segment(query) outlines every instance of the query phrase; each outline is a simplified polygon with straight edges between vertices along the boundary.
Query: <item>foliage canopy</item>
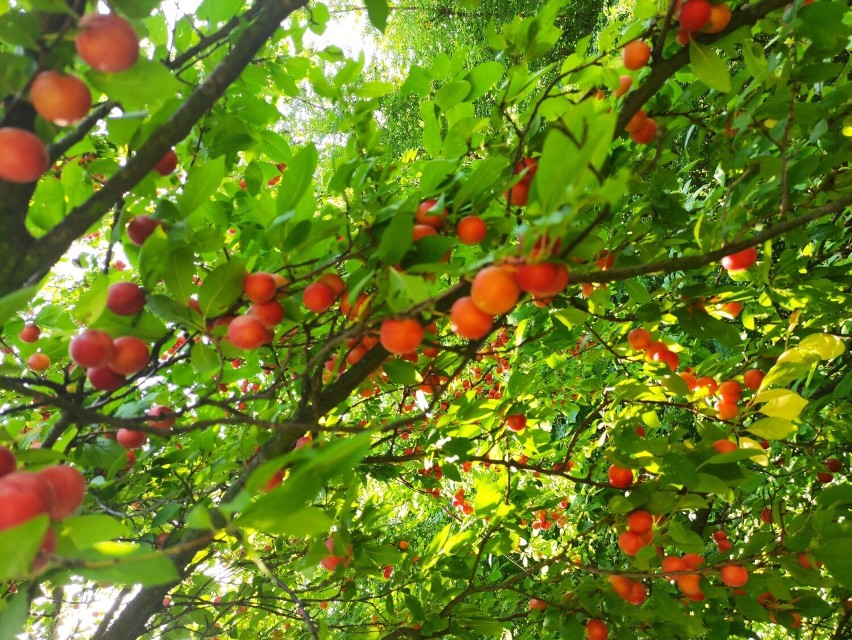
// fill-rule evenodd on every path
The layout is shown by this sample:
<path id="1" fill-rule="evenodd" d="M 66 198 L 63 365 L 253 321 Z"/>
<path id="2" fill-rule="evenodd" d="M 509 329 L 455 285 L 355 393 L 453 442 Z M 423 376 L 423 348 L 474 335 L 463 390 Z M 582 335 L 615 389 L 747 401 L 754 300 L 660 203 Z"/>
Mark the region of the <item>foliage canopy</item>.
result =
<path id="1" fill-rule="evenodd" d="M 612 638 L 847 638 L 852 631 L 852 490 L 848 478 L 852 376 L 849 350 L 852 225 L 850 43 L 852 11 L 840 0 L 730 2 L 730 22 L 682 35 L 680 3 L 648 0 L 611 6 L 599 0 L 419 0 L 411 3 L 203 0 L 189 13 L 156 1 L 108 3 L 141 39 L 141 56 L 126 71 L 97 71 L 79 57 L 85 0 L 0 2 L 1 130 L 32 132 L 45 143 L 50 165 L 24 180 L 29 155 L 0 136 L 0 345 L 0 441 L 18 461 L 0 474 L 0 637 L 67 638 L 595 638 L 603 626 Z M 33 472 L 62 462 L 81 471 L 88 487 L 82 507 L 71 517 L 17 516 L 37 474 L 4 476 L 16 466 Z M 32 80 L 48 69 L 80 77 L 95 99 L 79 123 L 61 127 L 33 107 Z M 376 44 L 371 64 L 323 36 L 358 18 Z M 462 242 L 456 225 L 472 215 L 484 222 L 484 239 Z M 633 41 L 647 42 L 651 62 L 635 65 L 621 52 Z M 107 356 L 91 340 L 105 331 Z"/>

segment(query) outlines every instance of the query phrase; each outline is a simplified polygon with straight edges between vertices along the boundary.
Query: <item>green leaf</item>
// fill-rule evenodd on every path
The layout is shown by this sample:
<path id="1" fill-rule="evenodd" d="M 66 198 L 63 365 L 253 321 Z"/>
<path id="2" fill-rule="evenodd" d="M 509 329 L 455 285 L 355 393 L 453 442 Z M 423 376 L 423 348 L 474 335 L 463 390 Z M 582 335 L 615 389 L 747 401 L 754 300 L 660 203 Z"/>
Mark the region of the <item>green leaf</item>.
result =
<path id="1" fill-rule="evenodd" d="M 471 91 L 471 84 L 462 80 L 457 80 L 448 83 L 441 87 L 435 94 L 435 102 L 443 111 L 447 111 L 463 101 Z"/>
<path id="2" fill-rule="evenodd" d="M 87 79 L 95 88 L 109 96 L 113 100 L 121 103 L 125 111 L 137 111 L 161 103 L 168 97 L 179 95 L 184 87 L 162 63 L 141 58 L 129 70 L 116 73 L 106 73 L 90 70 L 86 74 Z"/>
<path id="3" fill-rule="evenodd" d="M 27 213 L 26 224 L 35 237 L 39 237 L 50 230 L 62 221 L 66 214 L 66 196 L 64 187 L 60 180 L 40 180 L 37 184 L 30 208 Z"/>
<path id="4" fill-rule="evenodd" d="M 231 260 L 220 265 L 204 278 L 198 297 L 199 305 L 203 315 L 207 318 L 217 317 L 229 309 L 243 293 L 243 285 L 246 275 L 245 260 L 233 258 Z"/>
<path id="5" fill-rule="evenodd" d="M 240 524 L 271 535 L 314 536 L 329 530 L 334 521 L 330 516 L 320 509 L 307 506 L 290 511 L 284 512 L 268 512 L 264 513 L 258 512 L 248 519 L 240 519 Z"/>
<path id="6" fill-rule="evenodd" d="M 29 613 L 29 599 L 26 591 L 22 591 L 11 596 L 6 607 L 0 613 L 0 638 L 18 638 L 26 623 Z"/>
<path id="7" fill-rule="evenodd" d="M 382 366 L 383 371 L 387 374 L 391 382 L 397 384 L 410 386 L 417 383 L 417 369 L 413 363 L 398 358 L 386 361 Z"/>
<path id="8" fill-rule="evenodd" d="M 82 576 L 92 580 L 113 582 L 117 584 L 151 586 L 171 583 L 179 580 L 179 575 L 171 559 L 164 553 L 131 542 L 99 542 L 71 557 L 85 561 L 84 565 L 76 571 Z"/>
<path id="9" fill-rule="evenodd" d="M 165 322 L 175 324 L 189 328 L 203 329 L 204 327 L 199 324 L 199 316 L 188 307 L 179 303 L 167 296 L 160 294 L 148 296 L 146 303 L 147 308 L 155 315 Z"/>
<path id="10" fill-rule="evenodd" d="M 407 211 L 398 211 L 393 217 L 382 235 L 377 252 L 379 258 L 387 265 L 392 266 L 398 263 L 412 244 L 412 233 L 414 222 L 413 215 Z"/>
<path id="11" fill-rule="evenodd" d="M 186 217 L 207 202 L 219 187 L 225 174 L 225 156 L 219 156 L 205 163 L 197 165 L 190 169 L 183 191 L 177 201 L 177 206 L 182 216 Z"/>
<path id="12" fill-rule="evenodd" d="M 41 36 L 38 18 L 33 12 L 10 12 L 0 16 L 0 41 L 13 47 L 19 46 L 36 51 L 40 48 L 37 39 Z"/>
<path id="13" fill-rule="evenodd" d="M 477 481 L 475 488 L 474 510 L 478 517 L 489 516 L 493 514 L 497 507 L 502 502 L 503 492 L 500 487 L 493 483 L 484 481 Z"/>
<path id="14" fill-rule="evenodd" d="M 814 549 L 814 556 L 823 563 L 827 569 L 843 588 L 852 588 L 852 565 L 849 561 L 849 554 L 852 547 L 852 538 L 846 537 L 836 537 L 820 542 Z"/>
<path id="15" fill-rule="evenodd" d="M 0 556 L 0 582 L 29 574 L 32 565 L 49 525 L 48 516 L 42 515 L 31 519 L 15 527 L 0 532 L 0 549 L 6 550 Z"/>
<path id="16" fill-rule="evenodd" d="M 793 391 L 782 389 L 762 391 L 754 399 L 754 403 L 765 403 L 763 407 L 758 410 L 769 417 L 779 418 L 787 420 L 795 420 L 809 402 Z"/>
<path id="17" fill-rule="evenodd" d="M 707 86 L 718 91 L 727 92 L 731 90 L 731 81 L 727 66 L 714 50 L 706 45 L 702 45 L 691 38 L 690 43 L 690 61 L 696 77 Z"/>
<path id="18" fill-rule="evenodd" d="M 98 514 L 73 517 L 62 520 L 57 531 L 60 541 L 60 550 L 63 541 L 67 539 L 78 549 L 90 547 L 99 542 L 116 539 L 130 535 L 130 531 L 124 524 L 112 517 Z"/>
<path id="19" fill-rule="evenodd" d="M 194 254 L 189 249 L 182 247 L 176 247 L 167 252 L 164 258 L 161 272 L 164 283 L 177 301 L 185 304 L 197 289 L 193 282 L 193 277 L 195 273 Z"/>
<path id="20" fill-rule="evenodd" d="M 288 166 L 279 185 L 277 197 L 277 211 L 279 215 L 295 209 L 302 198 L 308 192 L 313 180 L 313 175 L 318 163 L 318 151 L 314 146 L 309 144 L 299 151 Z"/>
<path id="21" fill-rule="evenodd" d="M 198 374 L 204 376 L 209 375 L 217 371 L 221 365 L 221 360 L 216 350 L 212 347 L 201 342 L 197 342 L 192 346 L 190 360 L 193 367 Z"/>
<path id="22" fill-rule="evenodd" d="M 379 97 L 387 94 L 391 92 L 396 88 L 394 84 L 387 82 L 372 81 L 374 82 L 367 82 L 361 85 L 354 90 L 354 95 L 359 98 L 368 99 Z"/>
<path id="23" fill-rule="evenodd" d="M 239 526 L 270 532 L 286 531 L 299 526 L 297 522 L 289 522 L 290 514 L 302 512 L 309 506 L 307 502 L 313 499 L 329 479 L 339 476 L 353 468 L 366 454 L 369 449 L 372 435 L 368 430 L 353 437 L 324 444 L 319 451 L 308 451 L 303 454 L 311 456 L 308 460 L 296 462 L 292 471 L 281 485 L 258 498 L 243 511 L 236 521 Z M 322 517 L 313 512 L 307 512 L 308 527 L 316 526 Z"/>
<path id="24" fill-rule="evenodd" d="M 34 285 L 13 292 L 0 298 L 0 328 L 4 324 L 14 315 L 20 310 L 28 305 L 39 289 L 39 285 Z"/>
<path id="25" fill-rule="evenodd" d="M 748 431 L 759 437 L 769 439 L 783 439 L 796 432 L 797 428 L 795 424 L 789 420 L 775 417 L 769 417 L 760 419 L 752 423 L 747 427 Z"/>
<path id="26" fill-rule="evenodd" d="M 841 356 L 845 351 L 845 346 L 843 341 L 837 336 L 819 333 L 806 336 L 801 341 L 797 347 L 800 349 L 817 353 L 822 360 L 828 360 Z"/>
<path id="27" fill-rule="evenodd" d="M 364 0 L 367 10 L 369 19 L 372 25 L 384 33 L 386 27 L 389 13 L 389 6 L 387 0 Z"/>

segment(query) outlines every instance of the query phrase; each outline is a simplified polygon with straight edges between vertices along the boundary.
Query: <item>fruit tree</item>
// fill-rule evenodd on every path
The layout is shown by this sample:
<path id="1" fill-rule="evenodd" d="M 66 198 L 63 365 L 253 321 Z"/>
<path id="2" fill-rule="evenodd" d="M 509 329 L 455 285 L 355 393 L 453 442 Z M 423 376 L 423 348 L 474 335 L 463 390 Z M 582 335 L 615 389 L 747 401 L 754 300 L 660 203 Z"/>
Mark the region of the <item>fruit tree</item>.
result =
<path id="1" fill-rule="evenodd" d="M 126 640 L 133 638 L 593 638 L 848 638 L 852 633 L 852 490 L 848 472 L 852 431 L 852 215 L 850 43 L 852 12 L 841 0 L 636 0 L 421 0 L 398 4 L 383 0 L 199 0 L 195 2 L 14 0 L 0 4 L 0 425 L 0 637 Z"/>

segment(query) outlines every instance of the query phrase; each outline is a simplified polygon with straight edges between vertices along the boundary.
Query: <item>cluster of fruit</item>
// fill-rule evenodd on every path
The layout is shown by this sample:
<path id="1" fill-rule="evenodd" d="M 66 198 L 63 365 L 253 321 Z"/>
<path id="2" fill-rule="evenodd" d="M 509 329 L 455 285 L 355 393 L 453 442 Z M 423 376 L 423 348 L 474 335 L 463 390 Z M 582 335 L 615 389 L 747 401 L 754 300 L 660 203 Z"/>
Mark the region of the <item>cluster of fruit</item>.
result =
<path id="1" fill-rule="evenodd" d="M 107 73 L 125 71 L 135 64 L 139 56 L 139 40 L 131 25 L 124 19 L 114 14 L 87 14 L 80 19 L 75 40 L 76 51 L 80 58 L 94 69 Z M 85 83 L 75 76 L 49 70 L 38 74 L 31 83 L 29 96 L 35 110 L 44 119 L 60 126 L 66 126 L 78 122 L 88 114 L 92 104 L 91 94 Z M 12 127 L 0 128 L 0 180 L 16 183 L 30 183 L 36 181 L 48 170 L 50 163 L 48 152 L 44 142 L 29 130 Z"/>
<path id="2" fill-rule="evenodd" d="M 51 521 L 56 522 L 73 514 L 82 503 L 86 492 L 86 480 L 76 468 L 66 465 L 54 465 L 36 472 L 17 470 L 17 461 L 12 451 L 5 447 L 0 447 L 0 532 L 16 527 L 40 515 L 48 515 Z M 46 562 L 46 557 L 56 551 L 56 533 L 52 528 L 47 531 L 41 545 L 40 554 L 36 559 L 34 568 L 38 568 Z"/>

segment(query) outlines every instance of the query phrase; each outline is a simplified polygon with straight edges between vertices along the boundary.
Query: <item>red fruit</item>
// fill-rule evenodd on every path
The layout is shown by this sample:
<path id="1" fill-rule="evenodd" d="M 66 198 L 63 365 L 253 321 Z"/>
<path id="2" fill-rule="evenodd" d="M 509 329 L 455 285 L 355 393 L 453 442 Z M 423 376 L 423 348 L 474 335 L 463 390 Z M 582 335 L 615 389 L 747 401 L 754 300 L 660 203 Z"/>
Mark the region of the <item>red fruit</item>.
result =
<path id="1" fill-rule="evenodd" d="M 722 3 L 711 5 L 711 14 L 709 22 L 701 31 L 712 34 L 719 33 L 727 27 L 732 17 L 732 12 L 727 4 Z"/>
<path id="2" fill-rule="evenodd" d="M 437 235 L 437 230 L 433 227 L 429 225 L 419 224 L 414 224 L 412 231 L 412 241 L 416 242 L 425 237 Z"/>
<path id="3" fill-rule="evenodd" d="M 626 44 L 622 52 L 623 65 L 630 70 L 637 70 L 646 65 L 651 55 L 651 49 L 645 42 L 638 40 L 634 40 Z"/>
<path id="4" fill-rule="evenodd" d="M 132 449 L 140 447 L 146 443 L 148 439 L 147 433 L 141 431 L 124 428 L 120 428 L 116 434 L 116 442 L 122 447 L 126 449 Z"/>
<path id="5" fill-rule="evenodd" d="M 655 352 L 652 358 L 655 361 L 661 361 L 668 365 L 671 371 L 675 371 L 679 365 L 679 356 L 675 353 L 669 350 Z"/>
<path id="6" fill-rule="evenodd" d="M 687 574 L 676 577 L 676 582 L 679 589 L 686 595 L 690 595 L 697 596 L 701 594 L 700 581 L 700 576 L 697 574 Z"/>
<path id="7" fill-rule="evenodd" d="M 527 185 L 531 184 L 537 172 L 537 160 L 533 158 L 527 157 L 515 164 L 514 171 L 515 175 L 523 173 L 521 180 L 521 182 Z"/>
<path id="8" fill-rule="evenodd" d="M 821 483 L 825 484 L 830 483 L 833 479 L 833 474 L 825 472 L 817 472 L 817 480 Z"/>
<path id="9" fill-rule="evenodd" d="M 742 386 L 736 380 L 728 380 L 723 382 L 718 386 L 717 395 L 721 397 L 728 402 L 734 402 L 738 400 L 742 397 Z"/>
<path id="10" fill-rule="evenodd" d="M 757 251 L 755 247 L 750 247 L 739 252 L 726 256 L 722 258 L 722 266 L 730 272 L 736 272 L 746 270 L 756 262 L 757 258 Z"/>
<path id="11" fill-rule="evenodd" d="M 125 376 L 113 370 L 108 366 L 103 367 L 98 367 L 87 369 L 87 377 L 92 386 L 96 389 L 104 391 L 113 391 L 123 386 L 126 380 Z"/>
<path id="12" fill-rule="evenodd" d="M 277 287 L 275 279 L 272 274 L 264 272 L 255 272 L 247 275 L 244 281 L 244 292 L 247 298 L 253 303 L 259 303 L 271 301 L 275 296 L 277 291 Z"/>
<path id="13" fill-rule="evenodd" d="M 50 357 L 43 353 L 38 352 L 38 353 L 31 354 L 27 360 L 27 367 L 32 371 L 38 373 L 45 371 L 50 367 L 51 363 Z"/>
<path id="14" fill-rule="evenodd" d="M 675 556 L 667 556 L 662 560 L 661 569 L 667 579 L 673 580 L 678 578 L 680 576 L 672 575 L 676 572 L 686 571 L 688 567 L 682 558 Z"/>
<path id="15" fill-rule="evenodd" d="M 56 498 L 52 484 L 38 474 L 27 471 L 16 471 L 5 476 L 0 483 L 0 489 L 6 488 L 15 489 L 32 494 L 38 500 L 39 506 L 39 513 L 49 513 L 53 507 Z"/>
<path id="16" fill-rule="evenodd" d="M 335 298 L 341 297 L 345 290 L 345 284 L 341 277 L 335 273 L 328 273 L 320 276 L 316 281 L 323 284 L 331 289 L 334 294 Z"/>
<path id="17" fill-rule="evenodd" d="M 669 351 L 669 347 L 666 343 L 657 341 L 658 342 L 653 342 L 647 347 L 645 351 L 645 355 L 648 360 L 654 360 L 655 356 L 659 353 Z"/>
<path id="18" fill-rule="evenodd" d="M 148 364 L 150 357 L 150 352 L 147 343 L 139 338 L 131 336 L 118 337 L 113 343 L 114 347 L 114 355 L 108 364 L 108 367 L 118 374 L 128 375 L 132 375 L 142 370 Z"/>
<path id="19" fill-rule="evenodd" d="M 129 23 L 122 18 L 114 14 L 103 15 L 97 14 L 87 14 L 81 18 L 78 24 L 80 30 L 75 38 L 76 52 L 85 62 L 98 71 L 110 73 L 130 69 L 137 61 L 139 54 L 139 44 L 138 37 Z"/>
<path id="20" fill-rule="evenodd" d="M 339 564 L 343 561 L 343 557 L 333 556 L 335 555 L 330 555 L 323 558 L 320 563 L 326 570 L 330 571 L 334 571 Z"/>
<path id="21" fill-rule="evenodd" d="M 470 245 L 478 244 L 484 240 L 487 234 L 487 228 L 485 222 L 478 216 L 473 215 L 462 218 L 459 222 L 456 229 L 459 239 L 463 244 Z"/>
<path id="22" fill-rule="evenodd" d="M 644 109 L 639 109 L 631 118 L 627 123 L 624 128 L 628 133 L 632 133 L 641 130 L 646 124 L 648 118 Z"/>
<path id="23" fill-rule="evenodd" d="M 691 39 L 691 33 L 687 30 L 683 28 L 680 28 L 676 36 L 676 41 L 682 46 L 688 45 Z"/>
<path id="24" fill-rule="evenodd" d="M 708 376 L 702 376 L 696 380 L 697 388 L 707 388 L 708 395 L 715 395 L 717 388 L 717 384 L 714 379 Z"/>
<path id="25" fill-rule="evenodd" d="M 758 369 L 751 369 L 753 370 L 746 371 L 744 375 L 744 383 L 747 388 L 751 390 L 757 390 L 760 386 L 765 376 L 764 372 Z"/>
<path id="26" fill-rule="evenodd" d="M 585 626 L 585 635 L 587 640 L 608 640 L 608 627 L 602 620 L 596 619 L 589 619 Z"/>
<path id="27" fill-rule="evenodd" d="M 17 526 L 41 514 L 46 512 L 42 499 L 38 494 L 21 487 L 0 485 L 0 531 Z"/>
<path id="28" fill-rule="evenodd" d="M 645 545 L 640 535 L 632 531 L 625 531 L 618 536 L 618 546 L 627 556 L 635 556 L 638 551 Z"/>
<path id="29" fill-rule="evenodd" d="M 162 405 L 154 405 L 147 411 L 147 415 L 149 418 L 146 423 L 149 427 L 163 429 L 171 429 L 174 425 L 176 420 L 174 417 L 159 419 L 155 419 L 159 417 L 159 416 L 173 414 L 174 412 L 171 407 Z"/>
<path id="30" fill-rule="evenodd" d="M 17 467 L 17 461 L 12 451 L 4 446 L 0 446 L 0 478 L 9 474 L 15 471 Z"/>
<path id="31" fill-rule="evenodd" d="M 631 139 L 638 144 L 649 144 L 656 138 L 658 131 L 658 124 L 651 118 L 647 118 L 641 128 L 630 133 Z"/>
<path id="32" fill-rule="evenodd" d="M 66 126 L 82 120 L 88 113 L 92 104 L 91 94 L 85 83 L 75 76 L 67 75 L 54 71 L 43 71 L 36 76 L 30 87 L 30 99 L 37 113 L 46 120 L 60 126 Z"/>
<path id="33" fill-rule="evenodd" d="M 24 328 L 18 335 L 19 340 L 26 343 L 34 343 L 38 341 L 41 332 L 39 327 L 34 324 L 27 324 Z"/>
<path id="34" fill-rule="evenodd" d="M 46 147 L 40 138 L 27 130 L 10 127 L 2 127 L 0 131 L 0 180 L 15 183 L 28 183 L 37 181 L 50 167 L 50 163 Z"/>
<path id="35" fill-rule="evenodd" d="M 513 273 L 508 268 L 497 266 L 484 267 L 477 273 L 472 283 L 470 296 L 477 307 L 485 313 L 494 316 L 509 312 L 516 305 L 521 292 Z"/>
<path id="36" fill-rule="evenodd" d="M 724 539 L 716 542 L 719 553 L 723 553 L 727 551 L 733 547 L 733 543 L 730 540 Z"/>
<path id="37" fill-rule="evenodd" d="M 525 206 L 528 202 L 530 185 L 522 181 L 514 185 L 502 195 L 514 206 Z"/>
<path id="38" fill-rule="evenodd" d="M 626 601 L 636 606 L 642 605 L 647 600 L 647 590 L 644 584 L 638 581 L 632 581 L 630 591 L 625 598 Z"/>
<path id="39" fill-rule="evenodd" d="M 111 361 L 114 355 L 114 346 L 112 338 L 105 332 L 97 330 L 87 330 L 72 339 L 69 345 L 69 355 L 76 364 L 86 369 L 104 367 Z"/>
<path id="40" fill-rule="evenodd" d="M 178 157 L 174 149 L 170 149 L 154 166 L 153 170 L 163 176 L 166 176 L 170 174 L 176 169 L 178 162 Z"/>
<path id="41" fill-rule="evenodd" d="M 629 530 L 637 534 L 642 534 L 650 531 L 653 525 L 653 517 L 647 511 L 641 510 L 636 510 L 629 514 L 627 521 Z"/>
<path id="42" fill-rule="evenodd" d="M 458 335 L 469 340 L 476 340 L 484 337 L 490 333 L 493 323 L 493 318 L 479 309 L 468 295 L 457 300 L 452 306 L 450 316 L 452 331 Z"/>
<path id="43" fill-rule="evenodd" d="M 75 468 L 65 465 L 55 465 L 42 470 L 37 474 L 51 485 L 55 497 L 50 510 L 50 517 L 55 521 L 69 516 L 82 504 L 86 490 L 86 482 L 84 476 Z"/>
<path id="44" fill-rule="evenodd" d="M 516 282 L 521 289 L 537 297 L 549 297 L 557 294 L 567 285 L 568 279 L 567 271 L 563 265 L 546 262 L 525 264 L 518 267 L 515 273 Z"/>
<path id="45" fill-rule="evenodd" d="M 705 0 L 687 0 L 681 7 L 678 19 L 681 27 L 691 32 L 701 30 L 710 20 L 712 11 L 709 3 Z"/>
<path id="46" fill-rule="evenodd" d="M 157 227 L 162 226 L 161 221 L 152 218 L 146 215 L 140 215 L 130 220 L 127 226 L 127 233 L 128 237 L 132 243 L 138 246 L 142 246 L 147 238 L 152 234 Z"/>
<path id="47" fill-rule="evenodd" d="M 229 341 L 235 346 L 240 349 L 249 350 L 256 349 L 263 345 L 271 342 L 274 336 L 273 332 L 269 329 L 257 318 L 250 315 L 243 315 L 235 318 L 229 323 L 227 335 Z"/>
<path id="48" fill-rule="evenodd" d="M 447 208 L 440 211 L 434 209 L 439 201 L 432 199 L 427 199 L 418 206 L 415 216 L 416 221 L 418 224 L 430 226 L 437 230 L 442 228 L 446 217 L 448 213 Z"/>
<path id="49" fill-rule="evenodd" d="M 637 328 L 630 331 L 628 335 L 628 341 L 632 349 L 639 351 L 644 350 L 650 346 L 652 341 L 651 333 L 643 328 Z"/>
<path id="50" fill-rule="evenodd" d="M 712 537 L 717 543 L 724 540 L 728 539 L 727 533 L 723 530 L 718 530 L 712 533 Z"/>
<path id="51" fill-rule="evenodd" d="M 630 469 L 622 468 L 613 464 L 608 468 L 608 476 L 611 486 L 618 488 L 627 488 L 633 483 L 634 477 L 633 471 Z"/>
<path id="52" fill-rule="evenodd" d="M 525 414 L 515 414 L 507 416 L 506 423 L 509 429 L 516 432 L 520 432 L 525 429 L 527 420 Z"/>
<path id="53" fill-rule="evenodd" d="M 245 315 L 256 317 L 266 328 L 272 329 L 284 319 L 284 310 L 280 303 L 275 300 L 263 303 L 260 303 L 250 306 Z"/>
<path id="54" fill-rule="evenodd" d="M 678 374 L 682 379 L 687 386 L 689 391 L 693 391 L 697 386 L 697 380 L 695 376 L 691 373 L 687 372 L 682 372 Z"/>
<path id="55" fill-rule="evenodd" d="M 607 579 L 609 583 L 612 587 L 616 594 L 625 599 L 630 595 L 633 582 L 631 579 L 618 575 L 610 575 Z"/>
<path id="56" fill-rule="evenodd" d="M 618 98 L 627 93 L 630 89 L 632 85 L 633 81 L 632 76 L 628 75 L 621 75 L 619 78 L 619 86 L 613 93 L 614 97 Z"/>
<path id="57" fill-rule="evenodd" d="M 743 566 L 731 564 L 732 565 L 726 565 L 721 568 L 721 578 L 724 584 L 729 587 L 740 587 L 746 584 L 749 576 L 747 571 Z"/>
<path id="58" fill-rule="evenodd" d="M 403 355 L 415 351 L 423 341 L 424 335 L 423 326 L 414 318 L 389 319 L 383 321 L 380 330 L 380 341 L 383 347 L 391 353 Z"/>
<path id="59" fill-rule="evenodd" d="M 688 569 L 695 570 L 699 569 L 705 563 L 704 558 L 697 554 L 693 553 L 687 553 L 682 556 L 682 559 L 686 565 Z"/>
<path id="60" fill-rule="evenodd" d="M 546 602 L 532 597 L 529 601 L 529 606 L 530 610 L 538 610 L 542 611 L 546 610 L 548 606 Z"/>
<path id="61" fill-rule="evenodd" d="M 107 297 L 107 308 L 115 314 L 125 316 L 134 315 L 141 311 L 144 307 L 146 299 L 144 290 L 138 285 L 128 282 L 119 282 L 109 286 Z"/>
<path id="62" fill-rule="evenodd" d="M 835 473 L 840 472 L 842 469 L 843 465 L 841 460 L 836 458 L 830 458 L 825 460 L 825 464 L 828 471 Z"/>
<path id="63" fill-rule="evenodd" d="M 717 453 L 722 454 L 732 452 L 737 450 L 738 448 L 737 444 L 727 439 L 720 439 L 713 442 L 713 447 Z"/>
<path id="64" fill-rule="evenodd" d="M 739 412 L 739 408 L 736 402 L 729 401 L 726 399 L 718 401 L 715 408 L 716 410 L 716 417 L 721 420 L 730 420 L 737 416 Z"/>
<path id="65" fill-rule="evenodd" d="M 315 282 L 304 289 L 303 296 L 303 302 L 306 308 L 316 313 L 322 313 L 331 307 L 335 300 L 336 296 L 333 290 L 325 284 L 319 282 Z"/>

